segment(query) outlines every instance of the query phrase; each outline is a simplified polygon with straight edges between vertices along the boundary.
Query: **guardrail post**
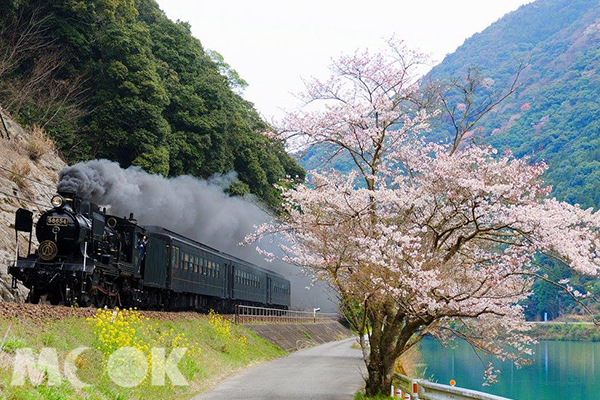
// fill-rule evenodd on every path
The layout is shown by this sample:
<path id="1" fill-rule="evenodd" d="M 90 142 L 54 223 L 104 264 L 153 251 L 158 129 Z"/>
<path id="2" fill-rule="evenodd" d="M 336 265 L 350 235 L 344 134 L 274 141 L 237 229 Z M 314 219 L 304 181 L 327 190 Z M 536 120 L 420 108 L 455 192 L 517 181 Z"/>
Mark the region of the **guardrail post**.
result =
<path id="1" fill-rule="evenodd" d="M 419 400 L 418 387 L 418 382 L 417 380 L 413 380 L 412 383 L 412 400 Z"/>

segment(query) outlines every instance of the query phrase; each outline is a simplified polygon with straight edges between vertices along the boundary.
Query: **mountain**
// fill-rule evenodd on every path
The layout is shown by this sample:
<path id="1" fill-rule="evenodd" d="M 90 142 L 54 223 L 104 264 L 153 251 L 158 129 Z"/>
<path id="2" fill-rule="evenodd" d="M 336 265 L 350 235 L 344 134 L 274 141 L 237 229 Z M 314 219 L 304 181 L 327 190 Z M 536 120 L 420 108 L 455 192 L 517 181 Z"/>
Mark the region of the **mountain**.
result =
<path id="1" fill-rule="evenodd" d="M 523 65 L 516 92 L 481 120 L 473 140 L 490 144 L 501 150 L 509 149 L 518 157 L 529 156 L 532 162 L 545 161 L 549 167 L 544 179 L 553 186 L 552 195 L 561 200 L 586 207 L 600 208 L 600 3 L 596 0 L 538 0 L 506 15 L 483 31 L 470 37 L 454 53 L 447 55 L 441 63 L 433 68 L 423 80 L 444 82 L 463 79 L 469 69 L 475 68 L 482 78 L 488 78 L 497 92 L 507 91 Z M 537 281 L 526 305 L 526 314 L 529 319 L 542 319 L 545 312 L 551 320 L 566 313 L 579 312 L 577 304 L 560 289 L 543 281 Z M 349 171 L 353 164 L 347 155 L 338 155 L 329 160 L 332 153 L 325 147 L 307 149 L 306 153 L 298 155 L 299 161 L 307 170 L 333 168 L 343 172 Z M 573 285 L 600 296 L 600 281 L 573 276 L 563 265 L 548 258 L 540 258 L 542 271 L 555 279 L 570 278 Z M 451 123 L 442 118 L 433 125 L 429 140 L 446 141 L 451 137 Z"/>
<path id="2" fill-rule="evenodd" d="M 234 194 L 253 193 L 274 209 L 279 202 L 279 192 L 273 185 L 287 176 L 303 178 L 304 172 L 280 145 L 267 140 L 260 132 L 269 128 L 251 104 L 239 95 L 245 83 L 218 53 L 205 50 L 200 41 L 192 36 L 189 23 L 170 21 L 153 0 L 8 0 L 0 2 L 0 104 L 25 126 L 41 126 L 55 139 L 58 149 L 69 163 L 95 158 L 105 158 L 119 162 L 124 168 L 134 164 L 149 172 L 172 176 L 190 174 L 203 178 L 235 171 L 239 178 L 229 190 Z"/>
<path id="3" fill-rule="evenodd" d="M 493 145 L 500 150 L 509 149 L 518 157 L 529 156 L 533 162 L 544 161 L 550 166 L 545 178 L 553 187 L 553 195 L 562 200 L 598 209 L 600 205 L 600 100 L 600 3 L 596 0 L 538 0 L 506 15 L 481 32 L 470 37 L 453 53 L 446 56 L 441 63 L 433 68 L 424 80 L 445 81 L 464 78 L 469 68 L 476 68 L 481 76 L 492 79 L 496 90 L 501 91 L 509 88 L 521 66 L 525 66 L 518 79 L 519 89 L 496 109 L 479 122 L 478 139 Z M 326 148 L 313 148 L 297 157 L 306 170 L 323 168 L 330 155 Z M 450 137 L 450 122 L 442 120 L 431 134 L 431 140 L 444 141 Z M 336 156 L 327 166 L 343 171 L 350 169 L 351 164 L 346 156 Z"/>
<path id="4" fill-rule="evenodd" d="M 518 80 L 520 87 L 503 105 L 480 122 L 485 140 L 499 149 L 510 149 L 518 156 L 530 156 L 533 161 L 545 161 L 550 167 L 545 179 L 554 187 L 553 194 L 559 199 L 589 207 L 600 208 L 600 91 L 600 3 L 596 0 L 538 0 L 508 14 L 480 33 L 474 35 L 433 69 L 426 78 L 443 80 L 463 76 L 469 67 L 475 67 L 481 75 L 493 79 L 497 88 L 501 89 L 509 87 L 521 63 L 526 66 Z"/>
<path id="5" fill-rule="evenodd" d="M 545 179 L 553 188 L 552 195 L 559 199 L 585 207 L 600 208 L 600 87 L 600 3 L 596 0 L 538 0 L 508 14 L 480 33 L 474 35 L 430 72 L 426 79 L 444 80 L 464 76 L 468 67 L 475 67 L 481 75 L 492 79 L 499 90 L 509 87 L 520 65 L 525 66 L 518 79 L 519 89 L 500 107 L 481 121 L 481 139 L 501 150 L 509 149 L 518 157 L 529 156 L 532 162 L 545 161 L 549 167 Z M 560 289 L 543 281 L 536 281 L 532 294 L 525 304 L 526 316 L 531 319 L 542 319 L 545 313 L 552 319 L 567 313 L 580 312 L 578 305 Z M 574 276 L 562 265 L 547 258 L 541 258 L 542 273 L 557 279 L 570 278 L 573 283 L 597 296 L 600 292 L 600 281 Z M 444 130 L 434 134 L 444 137 Z"/>

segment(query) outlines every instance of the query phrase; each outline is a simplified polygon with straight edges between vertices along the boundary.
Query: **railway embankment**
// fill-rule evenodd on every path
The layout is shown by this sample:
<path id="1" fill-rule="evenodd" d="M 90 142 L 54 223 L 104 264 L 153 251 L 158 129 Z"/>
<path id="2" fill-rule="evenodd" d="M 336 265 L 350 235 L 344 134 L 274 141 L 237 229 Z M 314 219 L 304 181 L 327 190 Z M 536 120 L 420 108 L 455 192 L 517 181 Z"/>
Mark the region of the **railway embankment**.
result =
<path id="1" fill-rule="evenodd" d="M 285 351 L 243 326 L 231 323 L 228 319 L 214 314 L 206 315 L 190 312 L 124 311 L 69 308 L 58 306 L 9 303 L 0 303 L 0 397 L 8 399 L 41 399 L 45 398 L 62 399 L 169 399 L 190 398 L 228 376 L 252 365 L 286 355 Z M 112 378 L 108 372 L 111 358 L 119 348 L 131 347 L 140 351 L 146 360 L 148 369 L 140 382 L 128 388 Z M 176 365 L 187 382 L 183 386 L 174 385 L 170 375 L 165 376 L 165 383 L 153 384 L 153 348 L 164 348 L 167 357 L 177 348 L 185 348 L 186 352 Z M 33 355 L 37 361 L 42 349 L 53 349 L 57 355 L 57 368 L 46 369 L 41 362 L 31 363 L 33 374 L 24 379 L 24 385 L 14 385 L 15 363 L 21 351 L 31 349 Z M 89 348 L 75 358 L 76 376 L 87 387 L 77 387 L 67 373 L 65 361 L 70 353 L 83 346 Z M 58 380 L 54 379 L 49 371 L 58 371 Z M 140 364 L 125 364 L 130 369 Z M 140 375 L 134 374 L 132 383 Z"/>

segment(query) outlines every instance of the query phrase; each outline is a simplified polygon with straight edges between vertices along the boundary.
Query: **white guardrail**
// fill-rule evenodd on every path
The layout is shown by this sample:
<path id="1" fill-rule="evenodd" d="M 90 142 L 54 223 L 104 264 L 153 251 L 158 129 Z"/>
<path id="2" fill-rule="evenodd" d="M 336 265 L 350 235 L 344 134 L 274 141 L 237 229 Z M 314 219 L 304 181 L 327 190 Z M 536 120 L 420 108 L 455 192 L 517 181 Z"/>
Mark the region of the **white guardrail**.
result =
<path id="1" fill-rule="evenodd" d="M 287 310 L 241 305 L 235 306 L 235 313 L 233 317 L 235 323 L 243 324 L 250 323 L 312 323 L 334 321 L 339 319 L 338 313 L 322 313 L 316 308 L 311 311 L 303 311 Z"/>
<path id="2" fill-rule="evenodd" d="M 392 387 L 392 396 L 398 398 L 405 400 L 470 400 L 474 399 L 479 400 L 512 400 L 507 398 L 476 391 L 452 386 L 435 383 L 422 379 L 413 379 L 400 374 L 396 374 L 393 381 L 396 388 Z"/>

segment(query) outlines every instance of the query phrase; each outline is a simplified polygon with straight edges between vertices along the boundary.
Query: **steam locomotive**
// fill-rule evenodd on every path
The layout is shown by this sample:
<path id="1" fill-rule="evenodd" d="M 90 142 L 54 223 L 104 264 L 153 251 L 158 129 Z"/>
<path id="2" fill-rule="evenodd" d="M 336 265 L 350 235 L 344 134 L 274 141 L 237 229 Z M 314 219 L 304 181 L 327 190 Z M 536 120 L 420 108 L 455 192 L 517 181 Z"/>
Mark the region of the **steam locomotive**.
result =
<path id="1" fill-rule="evenodd" d="M 19 279 L 30 290 L 28 301 L 34 304 L 44 300 L 54 304 L 105 307 L 136 307 L 146 309 L 192 309 L 202 311 L 212 309 L 222 312 L 233 312 L 235 305 L 241 304 L 286 309 L 290 307 L 291 284 L 281 275 L 215 249 L 162 227 L 139 225 L 131 213 L 128 219 L 106 214 L 106 210 L 71 193 L 60 193 L 51 198 L 52 208 L 42 213 L 34 229 L 40 246 L 31 254 L 33 227 L 33 212 L 20 208 L 15 215 L 15 229 L 17 233 L 16 260 L 9 268 L 14 289 Z M 27 256 L 21 257 L 17 232 L 29 233 Z"/>

